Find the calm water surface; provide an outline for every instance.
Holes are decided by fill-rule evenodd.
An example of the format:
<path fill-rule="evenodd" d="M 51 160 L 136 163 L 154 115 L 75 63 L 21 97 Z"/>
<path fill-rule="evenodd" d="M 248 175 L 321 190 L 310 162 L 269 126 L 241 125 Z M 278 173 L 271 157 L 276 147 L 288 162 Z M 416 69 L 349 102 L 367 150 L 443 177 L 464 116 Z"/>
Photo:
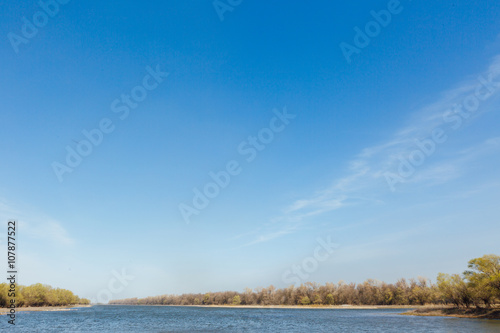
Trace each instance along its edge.
<path fill-rule="evenodd" d="M 386 310 L 322 309 L 244 309 L 150 306 L 146 307 L 128 306 L 95 306 L 91 308 L 81 308 L 77 310 L 57 312 L 22 312 L 17 314 L 16 332 L 385 332 L 420 332 L 424 333 L 435 332 L 500 332 L 500 320 L 482 320 L 436 317 L 414 317 L 397 315 L 407 310 L 392 309 Z M 2 330 L 10 329 L 5 316 L 0 316 Z"/>

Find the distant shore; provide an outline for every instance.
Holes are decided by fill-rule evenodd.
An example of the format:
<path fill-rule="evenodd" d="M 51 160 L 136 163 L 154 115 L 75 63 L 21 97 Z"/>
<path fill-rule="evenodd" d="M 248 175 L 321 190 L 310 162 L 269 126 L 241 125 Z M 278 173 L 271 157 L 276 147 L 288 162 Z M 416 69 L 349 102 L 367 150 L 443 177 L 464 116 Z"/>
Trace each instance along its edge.
<path fill-rule="evenodd" d="M 248 308 L 265 309 L 269 308 L 282 309 L 368 309 L 413 309 L 421 307 L 419 306 L 393 305 L 304 305 L 299 305 L 295 306 L 291 305 L 271 305 L 267 306 L 255 305 L 186 305 L 192 307 L 215 308 Z"/>
<path fill-rule="evenodd" d="M 69 311 L 74 310 L 77 308 L 83 308 L 90 307 L 93 305 L 76 305 L 72 306 L 53 306 L 31 307 L 25 307 L 15 308 L 16 312 L 25 312 L 52 311 Z M 0 308 L 0 315 L 4 315 L 9 313 L 11 309 L 7 308 Z"/>
<path fill-rule="evenodd" d="M 484 308 L 468 308 L 438 307 L 422 307 L 424 308 L 415 309 L 411 311 L 403 313 L 402 315 L 417 316 L 436 316 L 455 317 L 460 318 L 483 319 L 500 319 L 500 307 Z"/>
<path fill-rule="evenodd" d="M 415 309 L 424 308 L 427 306 L 413 305 L 304 305 L 295 305 L 297 306 L 289 305 L 221 305 L 165 305 L 157 304 L 159 305 L 147 304 L 142 305 L 128 304 L 108 304 L 111 306 L 156 306 L 179 307 L 186 307 L 209 308 L 236 308 L 249 309 L 247 308 L 256 309 L 355 309 L 359 310 L 382 309 Z"/>

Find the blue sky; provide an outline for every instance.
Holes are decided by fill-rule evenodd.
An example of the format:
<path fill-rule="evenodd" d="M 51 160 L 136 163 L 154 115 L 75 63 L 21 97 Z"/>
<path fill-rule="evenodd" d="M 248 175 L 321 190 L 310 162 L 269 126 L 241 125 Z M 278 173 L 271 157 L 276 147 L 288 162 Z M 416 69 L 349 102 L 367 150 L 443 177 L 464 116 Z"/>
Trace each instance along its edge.
<path fill-rule="evenodd" d="M 469 259 L 488 253 L 499 253 L 498 199 L 500 194 L 499 163 L 500 28 L 498 3 L 482 1 L 399 2 L 399 12 L 347 61 L 340 47 L 341 42 L 355 46 L 355 26 L 364 30 L 372 15 L 397 4 L 392 1 L 363 1 L 339 4 L 323 1 L 312 3 L 242 2 L 219 16 L 211 1 L 161 3 L 74 1 L 63 4 L 27 39 L 22 27 L 42 10 L 36 0 L 4 3 L 0 23 L 2 34 L 0 72 L 2 97 L 0 143 L 0 217 L 6 224 L 1 236 L 4 243 L 7 218 L 19 219 L 19 267 L 21 284 L 40 282 L 70 289 L 89 299 L 108 288 L 114 272 L 124 270 L 136 278 L 111 296 L 117 298 L 173 293 L 233 290 L 271 285 L 286 287 L 283 273 L 313 255 L 319 239 L 329 238 L 339 246 L 306 279 L 319 282 L 344 280 L 358 282 L 371 278 L 393 282 L 402 277 L 426 276 L 434 280 L 437 272 L 463 272 Z M 201 190 L 212 181 L 209 172 L 219 173 L 232 160 L 242 169 L 188 224 L 178 209 L 181 204 L 193 206 L 194 187 Z M 97 129 L 104 118 L 114 127 L 81 163 L 59 180 L 53 168 L 54 162 L 66 164 L 67 148 L 74 149 L 86 139 L 82 132 Z M 269 127 L 271 120 L 285 109 L 294 116 L 250 162 L 237 148 Z M 111 104 L 136 90 L 148 93 L 122 120 Z M 169 72 L 153 90 L 141 90 L 145 77 L 152 86 L 151 71 Z M 397 171 L 403 163 L 420 158 L 410 176 Z M 417 143 L 428 142 L 437 132 L 439 139 L 426 154 Z M 25 41 L 12 43 L 13 34 Z"/>

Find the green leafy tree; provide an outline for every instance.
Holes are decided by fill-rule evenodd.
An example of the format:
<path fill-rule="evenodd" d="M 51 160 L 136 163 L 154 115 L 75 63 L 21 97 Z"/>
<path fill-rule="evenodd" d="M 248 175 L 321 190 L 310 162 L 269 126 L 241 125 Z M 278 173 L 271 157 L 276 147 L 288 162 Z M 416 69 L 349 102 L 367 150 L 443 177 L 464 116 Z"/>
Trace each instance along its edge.
<path fill-rule="evenodd" d="M 468 262 L 468 268 L 472 270 L 470 270 L 465 272 L 464 275 L 470 280 L 482 280 L 493 288 L 498 292 L 500 292 L 500 256 L 490 254 L 492 255 L 485 255 L 482 257 L 473 259 Z"/>
<path fill-rule="evenodd" d="M 239 295 L 235 295 L 233 298 L 232 303 L 234 305 L 240 305 L 241 303 L 241 299 Z"/>
<path fill-rule="evenodd" d="M 323 303 L 321 298 L 320 295 L 316 294 L 314 297 L 314 299 L 313 304 L 317 305 L 321 305 Z"/>
<path fill-rule="evenodd" d="M 458 307 L 462 306 L 462 305 L 468 308 L 473 302 L 473 298 L 471 289 L 463 279 L 457 274 L 452 275 L 440 273 L 437 279 L 438 283 L 438 287 L 446 303 L 450 302 L 454 304 Z"/>
<path fill-rule="evenodd" d="M 488 307 L 496 298 L 500 297 L 500 256 L 494 255 L 485 255 L 482 257 L 473 259 L 468 262 L 468 266 L 469 270 L 464 272 L 464 275 L 468 282 L 472 290 L 475 303 L 478 307 L 481 303 Z"/>
<path fill-rule="evenodd" d="M 305 296 L 301 298 L 300 303 L 303 305 L 310 305 L 311 303 L 311 302 L 308 296 Z"/>

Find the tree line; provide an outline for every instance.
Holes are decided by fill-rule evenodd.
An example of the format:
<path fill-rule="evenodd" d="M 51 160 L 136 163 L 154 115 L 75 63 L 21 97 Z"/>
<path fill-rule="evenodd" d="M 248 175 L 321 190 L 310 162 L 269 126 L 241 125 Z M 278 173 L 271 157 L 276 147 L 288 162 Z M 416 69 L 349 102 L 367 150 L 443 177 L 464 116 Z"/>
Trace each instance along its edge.
<path fill-rule="evenodd" d="M 281 289 L 277 289 L 272 285 L 266 288 L 258 288 L 254 290 L 248 288 L 242 293 L 232 291 L 214 292 L 199 294 L 165 295 L 142 298 L 132 298 L 110 301 L 109 304 L 120 305 L 264 305 L 305 305 L 410 305 L 441 304 L 453 304 L 457 307 L 469 307 L 473 305 L 479 307 L 488 307 L 500 301 L 500 256 L 494 255 L 486 255 L 482 257 L 470 260 L 468 264 L 469 269 L 461 275 L 457 274 L 452 275 L 440 273 L 437 278 L 437 283 L 433 284 L 426 278 L 421 277 L 409 280 L 401 279 L 394 284 L 390 284 L 370 279 L 360 284 L 340 282 L 336 284 L 328 282 L 324 285 L 308 282 L 297 287 L 293 286 Z"/>
<path fill-rule="evenodd" d="M 90 304 L 90 300 L 79 297 L 69 290 L 58 288 L 53 288 L 48 285 L 44 285 L 40 283 L 34 284 L 29 286 L 15 285 L 15 288 L 11 288 L 11 285 L 6 283 L 0 283 L 0 307 L 9 307 L 11 299 L 15 299 L 16 307 L 23 307 L 59 306 L 78 305 L 86 305 Z"/>

